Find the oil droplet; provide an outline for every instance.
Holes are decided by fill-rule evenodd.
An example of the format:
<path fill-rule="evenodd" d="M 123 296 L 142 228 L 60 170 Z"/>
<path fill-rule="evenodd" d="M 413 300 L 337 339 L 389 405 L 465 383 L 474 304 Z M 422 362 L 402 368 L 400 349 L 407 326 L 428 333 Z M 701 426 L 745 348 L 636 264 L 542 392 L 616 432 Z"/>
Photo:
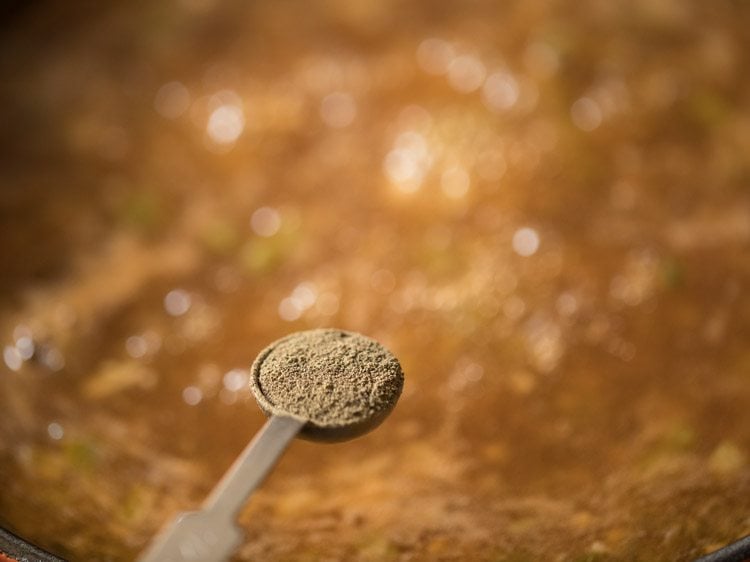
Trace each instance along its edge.
<path fill-rule="evenodd" d="M 357 106 L 355 100 L 350 94 L 342 92 L 335 92 L 326 96 L 321 102 L 320 113 L 323 120 L 329 127 L 336 128 L 344 128 L 350 125 L 354 120 L 357 114 Z"/>
<path fill-rule="evenodd" d="M 518 255 L 526 257 L 530 256 L 537 252 L 540 244 L 540 240 L 537 231 L 532 228 L 526 227 L 517 230 L 513 235 L 512 244 L 513 249 Z"/>

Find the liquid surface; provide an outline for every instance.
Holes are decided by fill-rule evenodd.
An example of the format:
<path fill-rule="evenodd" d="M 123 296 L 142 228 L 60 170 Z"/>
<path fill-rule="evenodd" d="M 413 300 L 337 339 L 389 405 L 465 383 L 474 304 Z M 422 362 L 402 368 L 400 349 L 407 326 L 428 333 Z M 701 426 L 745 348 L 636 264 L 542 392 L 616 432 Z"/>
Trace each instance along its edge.
<path fill-rule="evenodd" d="M 0 524 L 72 560 L 128 561 L 175 513 L 196 508 L 265 420 L 248 389 L 250 363 L 269 342 L 295 331 L 335 326 L 369 335 L 394 352 L 408 376 L 398 406 L 376 432 L 334 446 L 296 441 L 240 518 L 248 537 L 235 559 L 274 561 L 686 561 L 750 531 L 750 259 L 750 43 L 748 2 L 699 0 L 444 2 L 261 2 L 177 0 L 172 2 L 22 3 L 2 20 L 0 167 Z"/>

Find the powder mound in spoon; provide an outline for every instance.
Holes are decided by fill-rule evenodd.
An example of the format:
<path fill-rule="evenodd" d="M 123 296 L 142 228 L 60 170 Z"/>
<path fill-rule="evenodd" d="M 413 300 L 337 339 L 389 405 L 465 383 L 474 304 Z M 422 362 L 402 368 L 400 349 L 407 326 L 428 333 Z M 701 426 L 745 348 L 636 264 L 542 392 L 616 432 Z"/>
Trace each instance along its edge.
<path fill-rule="evenodd" d="M 330 329 L 320 329 L 295 333 L 273 343 L 261 353 L 253 366 L 253 390 L 259 403 L 270 414 L 289 414 L 307 419 L 318 427 L 354 426 L 385 415 L 393 408 L 402 390 L 404 377 L 398 360 L 378 342 L 356 333 Z"/>

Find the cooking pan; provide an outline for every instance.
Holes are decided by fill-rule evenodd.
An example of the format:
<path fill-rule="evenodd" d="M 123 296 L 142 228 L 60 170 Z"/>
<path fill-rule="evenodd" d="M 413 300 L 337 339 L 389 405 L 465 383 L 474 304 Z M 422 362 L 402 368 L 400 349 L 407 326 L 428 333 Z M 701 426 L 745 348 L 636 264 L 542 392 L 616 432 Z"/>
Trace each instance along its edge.
<path fill-rule="evenodd" d="M 14 534 L 0 527 L 0 562 L 65 562 L 64 560 L 26 541 Z"/>

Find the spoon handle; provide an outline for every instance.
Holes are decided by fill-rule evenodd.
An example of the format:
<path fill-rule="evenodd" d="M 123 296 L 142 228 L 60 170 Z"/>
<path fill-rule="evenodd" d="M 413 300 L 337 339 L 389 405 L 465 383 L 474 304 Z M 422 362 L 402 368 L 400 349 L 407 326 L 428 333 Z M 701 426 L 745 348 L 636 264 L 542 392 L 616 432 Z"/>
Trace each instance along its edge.
<path fill-rule="evenodd" d="M 159 534 L 138 562 L 221 562 L 228 559 L 242 541 L 243 534 L 236 524 L 236 518 L 249 497 L 260 485 L 291 441 L 305 424 L 306 420 L 284 416 L 272 416 L 243 451 L 205 501 L 202 510 L 179 514 L 167 529 Z"/>
<path fill-rule="evenodd" d="M 270 418 L 238 457 L 203 503 L 203 510 L 224 515 L 234 520 L 237 516 L 249 497 L 260 485 L 277 462 L 291 441 L 306 423 L 305 419 L 275 415 Z"/>

